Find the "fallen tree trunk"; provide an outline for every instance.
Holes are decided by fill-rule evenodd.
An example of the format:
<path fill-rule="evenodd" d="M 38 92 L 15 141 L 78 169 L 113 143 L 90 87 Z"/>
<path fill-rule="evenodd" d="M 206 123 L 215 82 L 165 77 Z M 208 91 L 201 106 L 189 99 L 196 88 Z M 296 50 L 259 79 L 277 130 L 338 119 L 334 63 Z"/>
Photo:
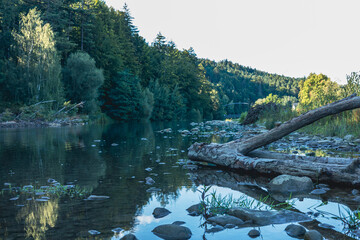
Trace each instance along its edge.
<path fill-rule="evenodd" d="M 313 179 L 341 183 L 350 183 L 356 185 L 360 184 L 360 173 L 359 169 L 360 163 L 360 159 L 349 159 L 308 157 L 276 154 L 261 152 L 250 154 L 250 152 L 258 148 L 273 142 L 291 133 L 324 117 L 360 107 L 360 98 L 354 94 L 351 96 L 319 108 L 312 110 L 293 119 L 265 133 L 250 138 L 244 141 L 238 140 L 223 144 L 219 144 L 213 143 L 209 144 L 203 143 L 195 143 L 189 149 L 188 155 L 191 160 L 209 162 L 236 169 L 251 170 L 255 170 L 261 173 L 282 174 L 286 174 L 302 176 L 308 176 Z"/>

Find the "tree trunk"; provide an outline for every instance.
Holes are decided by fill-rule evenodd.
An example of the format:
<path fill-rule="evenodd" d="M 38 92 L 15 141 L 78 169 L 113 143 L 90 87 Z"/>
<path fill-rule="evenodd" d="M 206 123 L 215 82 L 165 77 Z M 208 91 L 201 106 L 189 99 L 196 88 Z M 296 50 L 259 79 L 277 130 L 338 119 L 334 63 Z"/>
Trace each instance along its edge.
<path fill-rule="evenodd" d="M 360 159 L 349 159 L 312 157 L 296 156 L 255 151 L 251 156 L 250 152 L 258 148 L 271 143 L 291 133 L 324 117 L 360 107 L 360 98 L 353 94 L 351 96 L 319 108 L 312 110 L 293 119 L 265 133 L 250 138 L 244 141 L 238 140 L 223 144 L 219 144 L 213 143 L 209 144 L 203 143 L 195 143 L 189 149 L 188 155 L 191 160 L 209 162 L 236 169 L 251 170 L 255 170 L 261 173 L 280 174 L 286 174 L 304 176 L 308 176 L 315 179 L 340 183 L 345 183 L 360 184 L 360 172 L 359 168 L 360 164 Z"/>

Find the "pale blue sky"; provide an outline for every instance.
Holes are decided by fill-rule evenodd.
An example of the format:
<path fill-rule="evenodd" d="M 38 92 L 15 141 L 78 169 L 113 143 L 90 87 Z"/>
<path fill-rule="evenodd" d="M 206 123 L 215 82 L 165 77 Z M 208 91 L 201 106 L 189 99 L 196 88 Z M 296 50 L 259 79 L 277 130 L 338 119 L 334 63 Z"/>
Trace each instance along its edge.
<path fill-rule="evenodd" d="M 329 76 L 332 80 L 345 83 L 347 74 L 354 71 L 360 71 L 360 0 L 125 0 L 106 0 L 107 3 L 117 9 L 121 9 L 126 1 L 140 33 L 150 44 L 154 39 L 159 31 L 169 40 L 174 41 L 179 49 L 186 49 L 193 47 L 198 57 L 219 60 L 228 59 L 239 64 L 270 72 L 296 77 L 307 76 L 310 72 L 323 73 Z"/>

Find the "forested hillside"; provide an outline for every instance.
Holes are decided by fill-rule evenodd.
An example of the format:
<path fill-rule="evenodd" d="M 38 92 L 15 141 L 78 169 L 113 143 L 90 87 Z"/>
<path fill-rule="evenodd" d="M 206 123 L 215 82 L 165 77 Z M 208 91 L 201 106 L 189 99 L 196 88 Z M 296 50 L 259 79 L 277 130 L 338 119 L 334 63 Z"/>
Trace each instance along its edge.
<path fill-rule="evenodd" d="M 242 110 L 241 105 L 232 105 L 238 102 L 250 103 L 271 93 L 296 96 L 298 92 L 298 79 L 263 72 L 226 61 L 216 62 L 197 58 L 193 49 L 178 50 L 174 42 L 168 42 L 160 32 L 150 45 L 140 36 L 127 6 L 121 11 L 108 7 L 105 2 L 96 0 L 0 0 L 0 111 L 11 112 L 15 115 L 22 111 L 23 107 L 45 102 L 42 106 L 47 116 L 55 117 L 60 110 L 72 105 L 83 103 L 78 113 L 96 116 L 102 112 L 117 120 L 128 120 L 146 118 L 153 120 L 163 120 L 180 119 L 194 115 L 206 118 L 221 118 L 227 113 L 238 113 Z"/>

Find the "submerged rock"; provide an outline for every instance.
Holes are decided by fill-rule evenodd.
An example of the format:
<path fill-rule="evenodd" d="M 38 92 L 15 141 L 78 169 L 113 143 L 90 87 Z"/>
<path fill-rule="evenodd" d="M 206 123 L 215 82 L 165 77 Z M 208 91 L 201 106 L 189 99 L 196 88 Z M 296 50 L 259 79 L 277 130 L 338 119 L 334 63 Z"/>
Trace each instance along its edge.
<path fill-rule="evenodd" d="M 156 218 L 162 218 L 170 214 L 171 213 L 168 209 L 160 207 L 158 207 L 154 209 L 152 214 L 154 214 L 152 215 Z"/>
<path fill-rule="evenodd" d="M 91 235 L 98 235 L 102 232 L 100 232 L 96 230 L 90 230 L 87 232 Z"/>
<path fill-rule="evenodd" d="M 327 191 L 324 189 L 314 189 L 314 190 L 310 192 L 310 194 L 317 195 L 325 194 Z"/>
<path fill-rule="evenodd" d="M 319 225 L 318 223 L 318 227 L 320 227 L 326 229 L 331 229 L 335 228 L 335 226 L 328 224 L 324 223 L 320 223 Z"/>
<path fill-rule="evenodd" d="M 131 234 L 126 234 L 125 236 L 120 239 L 121 240 L 138 240 L 135 235 L 134 235 L 130 233 Z"/>
<path fill-rule="evenodd" d="M 312 180 L 308 177 L 301 177 L 286 175 L 280 175 L 271 180 L 270 184 L 269 182 L 269 187 L 270 191 L 277 192 L 285 193 L 304 192 L 309 192 L 313 189 L 313 185 Z"/>
<path fill-rule="evenodd" d="M 125 230 L 119 227 L 117 228 L 110 230 L 116 234 L 120 234 L 119 233 Z"/>
<path fill-rule="evenodd" d="M 218 226 L 215 226 L 211 228 L 206 230 L 206 233 L 214 233 L 219 232 L 224 230 L 226 229 L 222 226 L 216 225 Z"/>
<path fill-rule="evenodd" d="M 216 216 L 208 218 L 207 221 L 209 221 L 211 223 L 215 223 L 221 226 L 224 226 L 228 224 L 232 224 L 236 226 L 239 226 L 244 224 L 244 221 L 236 217 L 228 215 L 223 215 L 225 216 Z"/>
<path fill-rule="evenodd" d="M 155 183 L 155 182 L 151 177 L 147 177 L 145 178 L 146 182 L 147 185 L 151 185 Z"/>
<path fill-rule="evenodd" d="M 192 234 L 192 233 L 189 228 L 182 226 L 171 224 L 166 224 L 155 227 L 152 231 L 155 235 L 163 239 L 168 240 L 186 240 L 191 238 Z"/>
<path fill-rule="evenodd" d="M 202 213 L 204 208 L 203 204 L 200 203 L 198 204 L 193 205 L 186 209 L 188 211 L 189 215 L 194 216 L 198 216 Z"/>
<path fill-rule="evenodd" d="M 95 195 L 91 195 L 86 199 L 84 200 L 103 200 L 111 198 L 108 196 L 101 196 Z"/>
<path fill-rule="evenodd" d="M 292 224 L 288 225 L 285 229 L 286 233 L 290 236 L 296 238 L 301 238 L 305 235 L 306 231 L 306 229 L 302 226 L 294 224 Z"/>
<path fill-rule="evenodd" d="M 304 238 L 304 240 L 323 240 L 323 236 L 317 231 L 315 230 L 311 230 L 307 232 L 306 231 Z"/>
<path fill-rule="evenodd" d="M 252 238 L 256 238 L 256 237 L 260 236 L 260 232 L 258 230 L 254 229 L 253 229 L 248 232 L 248 236 Z"/>
<path fill-rule="evenodd" d="M 171 224 L 178 225 L 180 225 L 178 226 L 185 224 L 185 222 L 183 221 L 176 221 Z"/>
<path fill-rule="evenodd" d="M 310 221 L 313 219 L 308 216 L 302 213 L 295 212 L 287 210 L 275 211 L 267 211 L 255 210 L 243 208 L 234 208 L 229 210 L 228 214 L 239 218 L 244 221 L 251 220 L 255 224 L 265 226 L 263 225 L 278 224 L 282 224 L 292 222 Z"/>

